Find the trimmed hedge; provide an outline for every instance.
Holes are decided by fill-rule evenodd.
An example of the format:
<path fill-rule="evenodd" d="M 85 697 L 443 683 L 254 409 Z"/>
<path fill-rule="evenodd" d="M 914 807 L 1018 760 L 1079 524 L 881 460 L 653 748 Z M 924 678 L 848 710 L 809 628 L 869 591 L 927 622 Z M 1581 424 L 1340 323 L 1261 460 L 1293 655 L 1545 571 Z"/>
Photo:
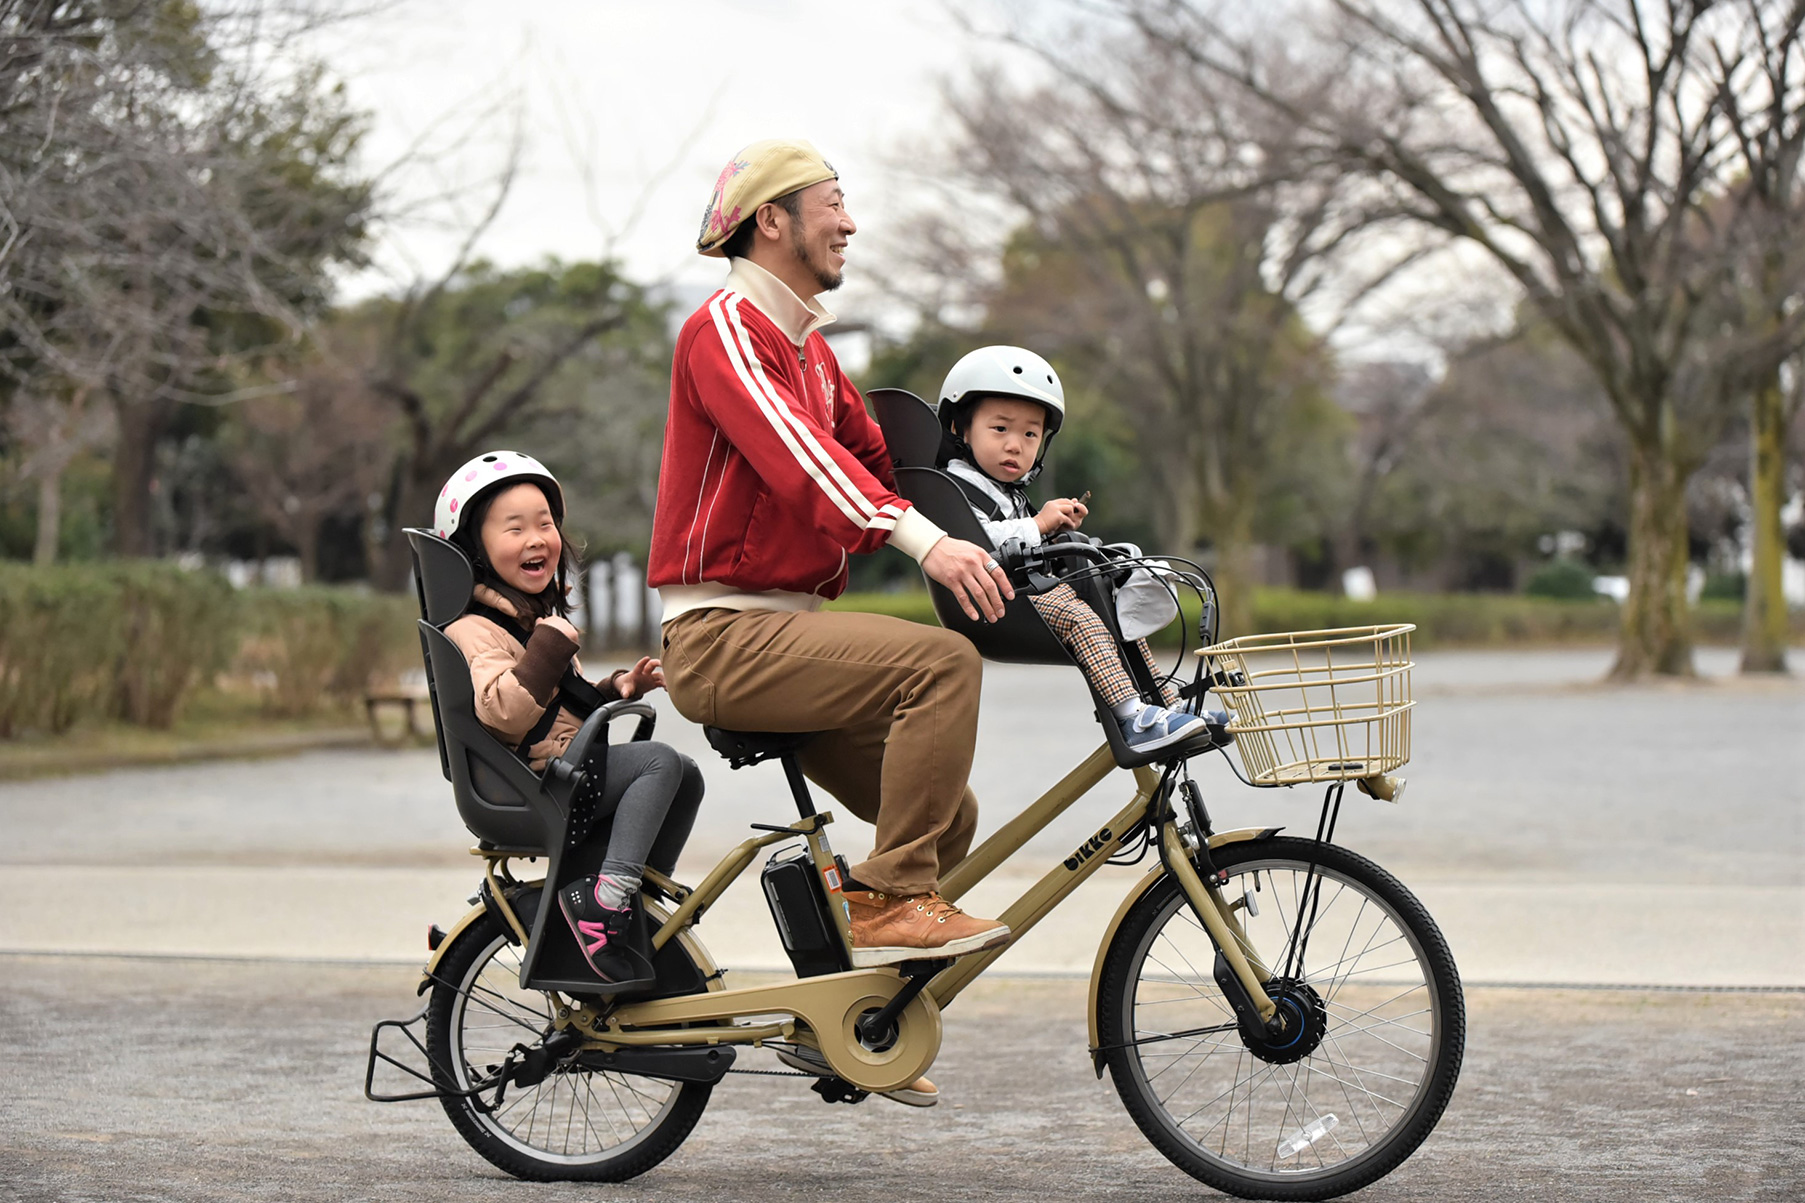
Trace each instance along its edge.
<path fill-rule="evenodd" d="M 244 634 L 233 672 L 247 674 L 264 690 L 264 710 L 281 718 L 310 714 L 329 704 L 352 702 L 361 697 L 372 677 L 420 667 L 420 650 L 415 625 L 419 607 L 411 596 L 370 594 L 315 586 L 292 590 L 257 590 L 244 593 Z"/>
<path fill-rule="evenodd" d="M 0 562 L 0 738 L 28 728 L 61 733 L 85 715 L 102 715 L 162 729 L 173 723 L 193 686 L 222 668 L 236 648 L 233 619 L 236 608 L 231 589 L 220 577 L 149 562 L 43 568 Z"/>
<path fill-rule="evenodd" d="M 227 673 L 257 686 L 261 709 L 291 717 L 360 697 L 371 676 L 419 666 L 412 599 L 326 588 L 235 592 L 219 575 L 146 560 L 40 567 L 0 561 L 0 739 L 28 731 L 62 733 L 84 718 L 116 719 L 161 730 L 173 725 L 196 689 Z"/>
<path fill-rule="evenodd" d="M 1606 598 L 1573 601 L 1500 594 L 1441 594 L 1389 593 L 1364 603 L 1336 595 L 1286 589 L 1259 589 L 1254 599 L 1255 630 L 1266 632 L 1359 626 L 1393 622 L 1415 623 L 1414 647 L 1572 643 L 1611 644 L 1619 632 L 1619 607 Z M 926 591 L 847 594 L 827 608 L 880 613 L 931 624 L 936 622 Z M 1701 643 L 1734 644 L 1740 640 L 1741 604 L 1707 598 L 1693 609 L 1693 637 Z M 1155 638 L 1155 643 L 1176 644 L 1177 624 Z M 1805 613 L 1794 613 L 1794 635 L 1805 635 Z M 1195 630 L 1196 604 L 1193 598 L 1186 606 L 1188 621 Z"/>

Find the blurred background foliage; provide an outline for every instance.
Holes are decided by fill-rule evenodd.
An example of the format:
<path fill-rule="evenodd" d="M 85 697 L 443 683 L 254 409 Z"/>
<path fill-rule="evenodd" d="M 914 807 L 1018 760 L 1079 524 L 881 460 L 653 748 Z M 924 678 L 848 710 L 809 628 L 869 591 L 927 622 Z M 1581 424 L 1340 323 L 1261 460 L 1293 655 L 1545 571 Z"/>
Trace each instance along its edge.
<path fill-rule="evenodd" d="M 1028 345 L 1056 362 L 1071 406 L 1038 493 L 1092 496 L 1091 532 L 1204 559 L 1222 583 L 1229 632 L 1346 617 L 1345 572 L 1369 569 L 1390 617 L 1421 612 L 1441 640 L 1610 637 L 1614 608 L 1595 599 L 1593 577 L 1626 574 L 1643 602 L 1696 568 L 1708 603 L 1690 630 L 1726 638 L 1724 607 L 1746 601 L 1745 648 L 1763 622 L 1746 569 L 1760 531 L 1805 557 L 1798 254 L 1797 151 L 1805 142 L 1805 84 L 1782 74 L 1765 109 L 1713 112 L 1720 135 L 1742 120 L 1741 157 L 1669 198 L 1678 224 L 1643 231 L 1670 267 L 1627 290 L 1635 263 L 1611 244 L 1572 279 L 1544 282 L 1542 261 L 1449 257 L 1449 246 L 1484 235 L 1424 199 L 1433 182 L 1547 243 L 1549 214 L 1520 208 L 1535 172 L 1564 169 L 1543 141 L 1528 163 L 1470 175 L 1433 157 L 1458 142 L 1424 144 L 1421 172 L 1361 147 L 1358 122 L 1392 130 L 1398 155 L 1422 129 L 1490 146 L 1501 131 L 1457 110 L 1440 60 L 1356 79 L 1346 62 L 1407 62 L 1416 49 L 1361 60 L 1385 27 L 1303 25 L 1287 46 L 1225 19 L 1222 5 L 1117 0 L 1007 33 L 1049 70 L 1006 74 L 976 63 L 949 72 L 938 133 L 915 156 L 921 205 L 858 261 L 884 285 L 880 301 L 834 335 L 861 388 L 904 387 L 930 400 L 960 354 L 991 341 Z M 696 302 L 599 261 L 492 264 L 476 252 L 514 182 L 509 164 L 447 267 L 352 301 L 335 284 L 365 262 L 391 213 L 356 153 L 367 119 L 298 47 L 307 6 L 0 2 L 0 560 L 0 731 L 62 728 L 84 709 L 166 726 L 201 679 L 225 673 L 281 714 L 344 704 L 372 665 L 409 662 L 404 526 L 426 522 L 440 481 L 472 454 L 512 444 L 543 458 L 567 485 L 570 534 L 594 559 L 648 545 L 675 327 Z M 1735 96 L 1761 98 L 1762 46 L 1794 64 L 1805 15 L 1759 3 L 1667 13 L 1667 39 L 1694 38 L 1693 82 L 1721 67 Z M 1611 346 L 1589 344 L 1571 314 L 1595 299 L 1688 298 L 1642 394 L 1627 392 Z M 1399 0 L 1399 20 L 1453 20 L 1481 47 L 1544 19 L 1536 5 Z M 1649 559 L 1650 472 L 1680 492 L 1660 537 L 1678 542 L 1679 566 Z M 913 564 L 887 552 L 855 565 L 861 593 L 919 587 Z M 1672 639 L 1626 611 L 1617 638 L 1653 649 L 1639 664 L 1673 672 Z M 241 584 L 284 574 L 302 589 L 231 591 L 215 569 Z M 1522 71 L 1559 67 L 1558 36 Z M 1480 54 L 1473 85 L 1506 87 Z M 1697 330 L 1748 335 L 1720 346 Z"/>

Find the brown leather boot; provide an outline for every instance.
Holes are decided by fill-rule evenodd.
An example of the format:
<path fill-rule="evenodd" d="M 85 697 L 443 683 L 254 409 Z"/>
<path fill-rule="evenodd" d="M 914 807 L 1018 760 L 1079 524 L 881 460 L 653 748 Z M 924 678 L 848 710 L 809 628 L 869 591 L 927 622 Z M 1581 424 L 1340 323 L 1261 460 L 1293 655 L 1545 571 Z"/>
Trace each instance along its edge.
<path fill-rule="evenodd" d="M 1000 946 L 1010 940 L 1010 929 L 1001 922 L 971 917 L 934 892 L 908 896 L 898 896 L 862 889 L 843 895 L 849 904 L 853 966 L 870 967 L 932 957 L 956 957 Z"/>

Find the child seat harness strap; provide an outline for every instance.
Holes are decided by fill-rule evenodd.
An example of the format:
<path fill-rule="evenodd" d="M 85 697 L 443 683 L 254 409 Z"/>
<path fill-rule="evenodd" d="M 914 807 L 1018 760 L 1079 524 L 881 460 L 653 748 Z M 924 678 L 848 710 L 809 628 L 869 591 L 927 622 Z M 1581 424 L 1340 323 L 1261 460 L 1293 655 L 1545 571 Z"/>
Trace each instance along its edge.
<path fill-rule="evenodd" d="M 973 507 L 985 512 L 992 521 L 1002 521 L 1008 517 L 992 496 L 976 483 L 949 472 L 948 477 L 957 485 Z"/>
<path fill-rule="evenodd" d="M 560 709 L 568 710 L 581 722 L 607 701 L 595 686 L 580 676 L 573 667 L 567 666 L 554 695 L 548 702 L 541 716 L 515 749 L 525 757 L 530 748 L 548 736 Z M 472 603 L 468 611 L 483 617 L 494 623 L 525 647 L 530 638 L 530 631 L 511 615 L 480 603 Z"/>

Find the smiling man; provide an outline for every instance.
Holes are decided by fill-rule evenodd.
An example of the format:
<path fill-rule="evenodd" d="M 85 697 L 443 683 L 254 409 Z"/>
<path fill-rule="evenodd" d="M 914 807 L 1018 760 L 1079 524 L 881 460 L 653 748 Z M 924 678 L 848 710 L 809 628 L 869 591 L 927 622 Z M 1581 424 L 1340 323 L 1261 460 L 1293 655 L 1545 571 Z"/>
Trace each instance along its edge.
<path fill-rule="evenodd" d="M 998 618 L 1011 587 L 986 550 L 947 535 L 898 495 L 882 436 L 819 330 L 834 319 L 816 298 L 840 285 L 849 240 L 856 231 L 834 168 L 806 141 L 757 142 L 735 155 L 718 179 L 697 243 L 700 253 L 731 260 L 727 281 L 687 321 L 678 337 L 648 576 L 663 598 L 666 684 L 677 709 L 688 719 L 733 730 L 820 732 L 798 756 L 807 775 L 876 828 L 876 848 L 846 883 L 856 965 L 880 965 L 929 955 L 958 956 L 1006 942 L 1006 925 L 965 915 L 937 894 L 940 873 L 967 854 L 978 807 L 966 784 L 975 744 L 981 662 L 970 642 L 953 632 L 875 615 L 820 611 L 820 604 L 845 590 L 849 556 L 896 545 L 952 590 L 973 617 Z"/>

